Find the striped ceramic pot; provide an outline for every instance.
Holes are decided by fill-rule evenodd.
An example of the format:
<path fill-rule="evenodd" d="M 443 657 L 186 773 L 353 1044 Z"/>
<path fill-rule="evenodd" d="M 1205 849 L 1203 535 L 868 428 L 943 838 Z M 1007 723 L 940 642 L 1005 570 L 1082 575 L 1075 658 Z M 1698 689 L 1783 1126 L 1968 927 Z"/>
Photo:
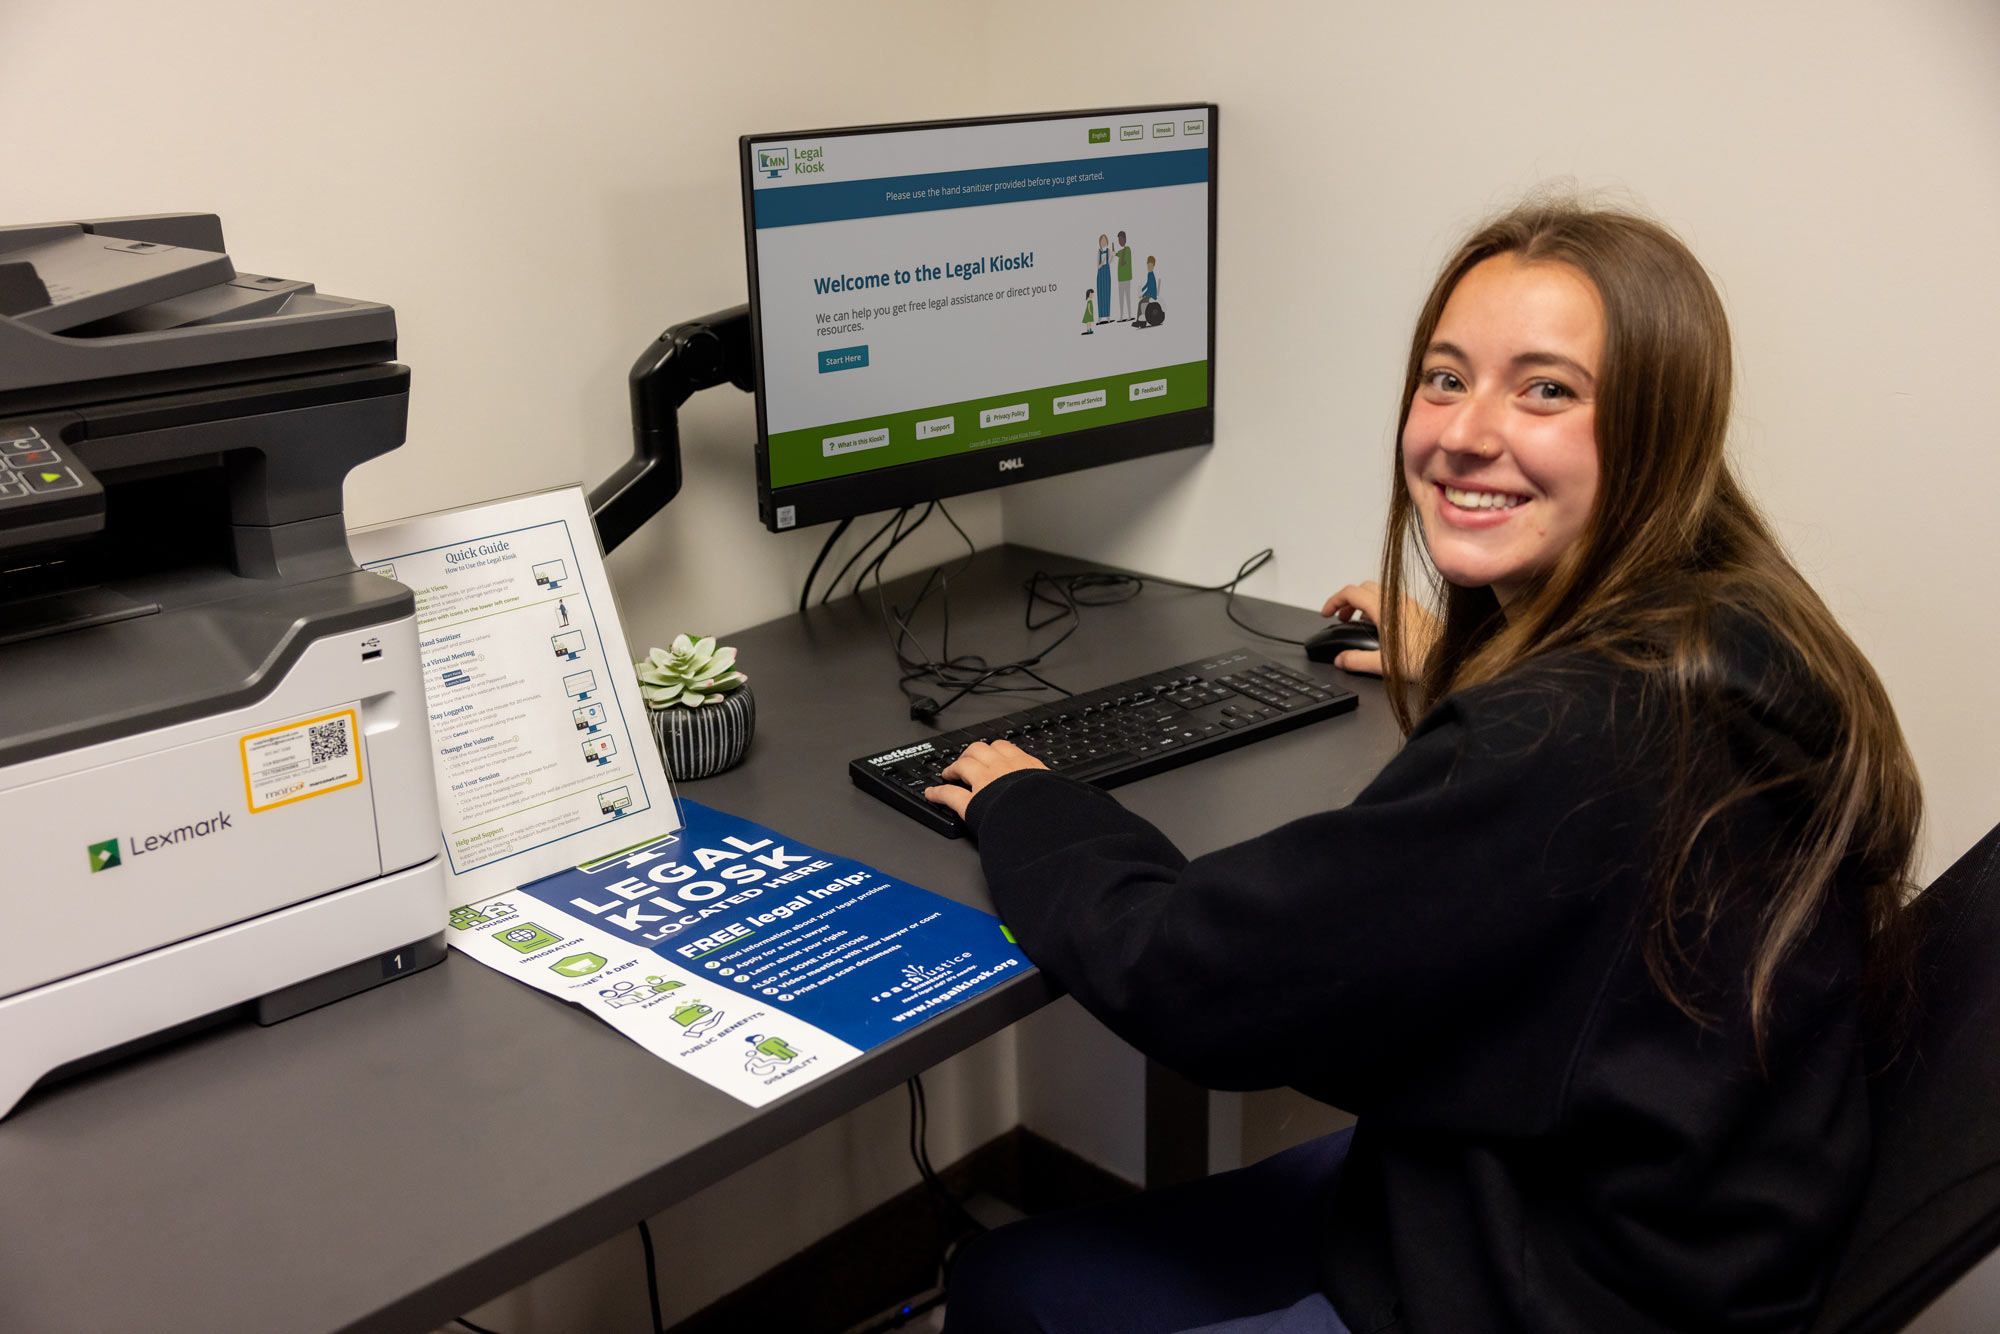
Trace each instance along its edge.
<path fill-rule="evenodd" d="M 649 712 L 649 723 L 670 777 L 676 781 L 690 781 L 718 774 L 739 764 L 747 752 L 755 727 L 755 705 L 751 689 L 746 685 L 724 695 L 720 702 L 693 708 L 675 706 Z"/>

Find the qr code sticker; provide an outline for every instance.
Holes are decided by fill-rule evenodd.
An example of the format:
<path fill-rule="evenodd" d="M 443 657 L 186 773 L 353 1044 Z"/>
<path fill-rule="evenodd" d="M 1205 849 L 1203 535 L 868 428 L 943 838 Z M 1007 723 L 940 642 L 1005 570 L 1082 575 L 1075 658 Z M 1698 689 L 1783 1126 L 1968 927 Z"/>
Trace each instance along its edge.
<path fill-rule="evenodd" d="M 346 758 L 349 753 L 348 729 L 344 717 L 312 726 L 308 730 L 311 763 L 316 765 L 327 761 Z"/>

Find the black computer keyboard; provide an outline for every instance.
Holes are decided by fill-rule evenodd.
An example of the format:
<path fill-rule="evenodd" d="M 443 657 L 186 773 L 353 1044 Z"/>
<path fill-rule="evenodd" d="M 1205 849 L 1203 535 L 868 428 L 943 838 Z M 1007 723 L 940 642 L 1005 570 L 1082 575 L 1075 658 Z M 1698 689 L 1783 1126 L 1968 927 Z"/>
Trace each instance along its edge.
<path fill-rule="evenodd" d="M 849 766 L 853 783 L 915 820 L 949 837 L 960 837 L 964 826 L 949 810 L 924 800 L 923 789 L 941 782 L 940 772 L 972 741 L 1008 739 L 1058 772 L 1108 789 L 1356 708 L 1355 693 L 1318 682 L 1248 649 L 1239 649 L 854 759 Z"/>

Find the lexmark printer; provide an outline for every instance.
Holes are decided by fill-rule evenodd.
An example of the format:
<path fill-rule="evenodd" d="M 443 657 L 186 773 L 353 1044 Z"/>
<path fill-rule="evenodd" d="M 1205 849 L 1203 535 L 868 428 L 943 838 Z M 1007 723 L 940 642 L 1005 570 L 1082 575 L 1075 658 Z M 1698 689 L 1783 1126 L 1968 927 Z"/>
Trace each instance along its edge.
<path fill-rule="evenodd" d="M 446 904 L 411 592 L 352 564 L 341 511 L 345 474 L 404 441 L 409 371 L 395 363 L 395 321 L 389 306 L 322 295 L 306 282 L 236 273 L 214 215 L 172 215 L 0 229 L 0 830 L 0 918 L 0 1116 L 39 1078 L 161 1033 L 243 1009 L 270 1023 L 440 959 Z"/>

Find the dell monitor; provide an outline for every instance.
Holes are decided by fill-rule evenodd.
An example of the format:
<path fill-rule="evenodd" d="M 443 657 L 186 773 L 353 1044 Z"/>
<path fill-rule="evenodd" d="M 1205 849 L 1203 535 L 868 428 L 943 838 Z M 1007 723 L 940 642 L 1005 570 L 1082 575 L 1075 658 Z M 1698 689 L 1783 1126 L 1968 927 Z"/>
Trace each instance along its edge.
<path fill-rule="evenodd" d="M 740 143 L 755 367 L 759 501 L 764 524 L 776 532 L 1213 441 L 1216 109 L 1211 103 L 745 136 Z"/>

